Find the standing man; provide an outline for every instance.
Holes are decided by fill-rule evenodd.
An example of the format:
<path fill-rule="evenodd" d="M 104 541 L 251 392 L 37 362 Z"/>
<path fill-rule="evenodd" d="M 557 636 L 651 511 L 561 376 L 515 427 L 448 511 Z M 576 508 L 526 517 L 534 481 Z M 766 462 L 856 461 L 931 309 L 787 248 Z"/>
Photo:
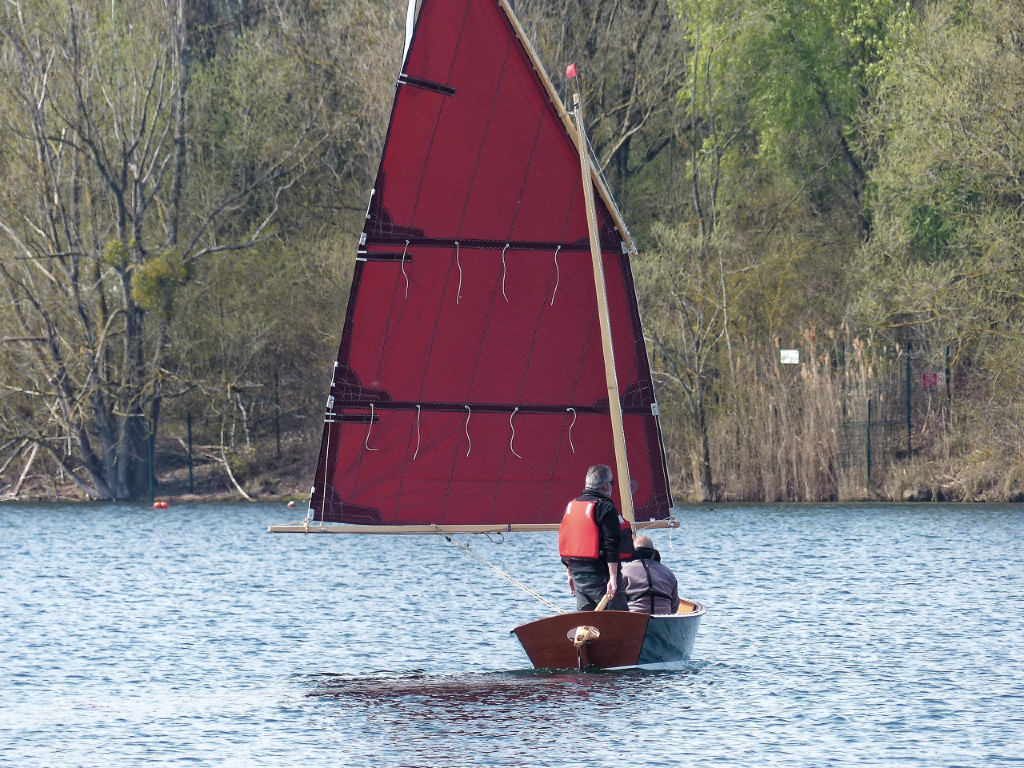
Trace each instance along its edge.
<path fill-rule="evenodd" d="M 619 513 L 610 497 L 615 483 L 611 468 L 606 465 L 594 465 L 587 471 L 584 494 L 568 504 L 559 528 L 559 552 L 562 562 L 566 567 L 570 591 L 576 596 L 578 611 L 593 610 L 606 593 L 610 599 L 608 609 L 627 611 L 626 590 L 620 570 L 620 561 L 630 560 L 634 553 L 630 524 Z"/>

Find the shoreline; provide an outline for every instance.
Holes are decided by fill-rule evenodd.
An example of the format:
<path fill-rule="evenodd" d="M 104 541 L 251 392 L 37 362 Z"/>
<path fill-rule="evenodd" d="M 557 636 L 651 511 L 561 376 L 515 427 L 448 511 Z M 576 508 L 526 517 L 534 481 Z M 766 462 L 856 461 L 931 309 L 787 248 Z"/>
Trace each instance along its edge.
<path fill-rule="evenodd" d="M 149 505 L 158 503 L 175 504 L 215 503 L 220 504 L 282 504 L 296 509 L 308 501 L 308 493 L 300 493 L 294 488 L 292 492 L 265 493 L 244 498 L 236 490 L 221 490 L 203 493 L 168 494 L 155 493 L 152 499 L 119 500 L 93 499 L 79 493 L 30 493 L 17 496 L 0 496 L 0 509 L 6 503 L 23 504 L 106 504 Z M 984 495 L 962 499 L 934 497 L 925 490 L 906 494 L 904 498 L 896 499 L 879 494 L 868 497 L 822 500 L 792 500 L 734 499 L 730 498 L 713 501 L 678 499 L 673 507 L 703 506 L 712 508 L 745 505 L 819 505 L 824 506 L 866 504 L 890 504 L 911 505 L 938 504 L 983 505 L 1011 505 L 1024 504 L 1024 495 L 1019 494 L 1009 498 L 990 498 Z"/>

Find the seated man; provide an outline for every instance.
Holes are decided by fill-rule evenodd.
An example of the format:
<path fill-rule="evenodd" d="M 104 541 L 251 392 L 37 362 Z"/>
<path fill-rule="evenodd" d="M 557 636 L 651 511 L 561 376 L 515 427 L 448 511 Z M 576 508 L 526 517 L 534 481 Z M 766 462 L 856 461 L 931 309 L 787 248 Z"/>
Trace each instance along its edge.
<path fill-rule="evenodd" d="M 641 613 L 660 614 L 674 613 L 678 609 L 679 603 L 677 580 L 669 568 L 660 562 L 660 554 L 653 546 L 652 540 L 647 535 L 639 535 L 634 541 L 636 554 L 635 558 L 622 564 L 621 571 L 625 584 L 629 611 Z"/>

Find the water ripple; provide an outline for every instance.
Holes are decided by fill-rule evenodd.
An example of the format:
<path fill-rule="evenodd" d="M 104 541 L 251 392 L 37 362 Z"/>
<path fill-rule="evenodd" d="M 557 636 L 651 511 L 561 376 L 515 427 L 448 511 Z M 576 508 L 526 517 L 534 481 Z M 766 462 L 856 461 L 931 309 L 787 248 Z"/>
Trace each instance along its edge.
<path fill-rule="evenodd" d="M 619 766 L 624 760 L 650 766 L 1000 766 L 1024 763 L 1024 583 L 1024 514 L 1014 506 L 747 505 L 680 509 L 683 529 L 657 536 L 665 560 L 677 571 L 683 593 L 708 604 L 691 665 L 679 673 L 550 674 L 531 670 L 510 629 L 548 610 L 433 537 L 270 536 L 264 526 L 288 517 L 282 507 L 182 504 L 161 512 L 124 505 L 6 505 L 0 506 L 0 764 L 16 766 L 206 765 L 229 766 Z M 530 534 L 497 543 L 475 536 L 472 547 L 553 601 L 570 608 L 552 534 Z"/>

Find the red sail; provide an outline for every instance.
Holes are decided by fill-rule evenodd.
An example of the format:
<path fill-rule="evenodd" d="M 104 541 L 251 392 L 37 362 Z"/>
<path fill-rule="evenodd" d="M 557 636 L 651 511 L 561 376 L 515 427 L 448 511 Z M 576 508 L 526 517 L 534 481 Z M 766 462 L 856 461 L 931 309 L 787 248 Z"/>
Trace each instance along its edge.
<path fill-rule="evenodd" d="M 372 524 L 485 524 L 558 523 L 567 502 L 580 493 L 588 466 L 615 463 L 579 155 L 539 67 L 517 36 L 509 11 L 496 0 L 423 0 L 396 96 L 385 147 L 362 238 L 327 413 L 311 504 L 314 521 Z M 671 507 L 652 383 L 624 238 L 599 196 L 597 210 L 636 521 L 667 518 Z"/>

